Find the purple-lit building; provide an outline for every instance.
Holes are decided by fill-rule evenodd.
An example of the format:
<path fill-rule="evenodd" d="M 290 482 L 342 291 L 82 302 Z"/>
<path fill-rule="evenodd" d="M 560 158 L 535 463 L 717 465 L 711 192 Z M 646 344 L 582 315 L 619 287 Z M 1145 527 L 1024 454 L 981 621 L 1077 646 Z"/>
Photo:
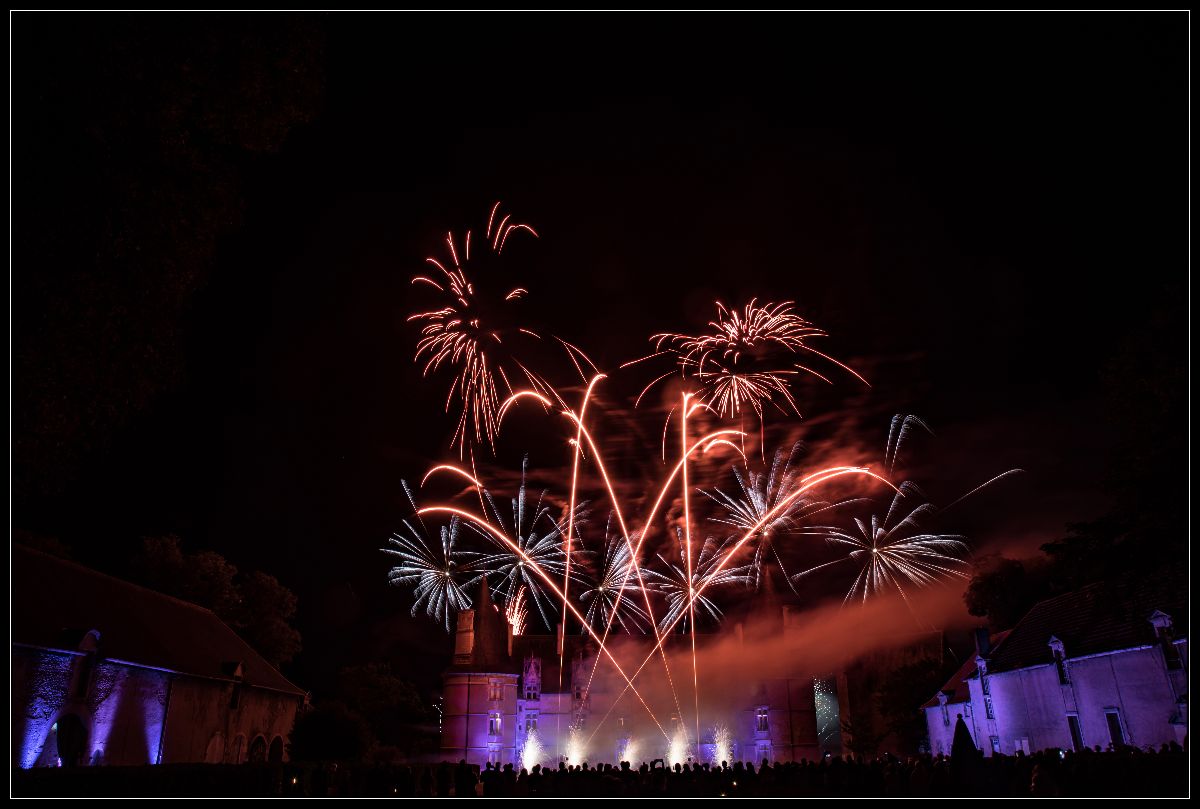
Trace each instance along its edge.
<path fill-rule="evenodd" d="M 286 739 L 306 695 L 253 650 L 211 611 L 16 544 L 12 552 L 12 766 L 135 765 L 194 762 L 233 763 L 284 759 Z"/>
<path fill-rule="evenodd" d="M 1027 753 L 1048 748 L 1073 749 L 1127 745 L 1143 747 L 1187 740 L 1187 652 L 1185 599 L 1152 581 L 1137 584 L 1098 584 L 1038 603 L 1011 631 L 996 637 L 991 645 L 981 637 L 975 657 L 956 674 L 937 695 L 923 706 L 933 752 L 949 752 L 957 714 L 961 714 L 975 742 L 985 755 Z"/>
<path fill-rule="evenodd" d="M 564 758 L 570 763 L 630 760 L 640 762 L 668 756 L 668 744 L 630 694 L 610 713 L 621 686 L 613 676 L 591 678 L 596 665 L 595 645 L 580 635 L 514 635 L 502 612 L 492 603 L 485 582 L 475 609 L 459 613 L 453 664 L 444 674 L 441 756 L 445 760 L 520 766 L 527 743 L 534 736 L 543 754 L 528 759 L 552 766 Z M 782 654 L 777 665 L 763 668 L 753 682 L 735 683 L 722 699 L 737 707 L 727 718 L 731 759 L 785 761 L 817 758 L 825 751 L 840 752 L 842 744 L 836 676 L 817 677 L 796 659 Z M 717 641 L 754 642 L 788 633 L 789 613 L 774 602 L 754 616 L 727 622 L 728 635 L 697 635 L 700 648 Z M 693 743 L 684 754 L 707 762 L 715 754 L 712 728 L 705 728 L 698 747 Z M 680 716 L 661 717 L 669 734 L 680 729 Z M 635 644 L 646 654 L 653 645 L 625 637 L 622 643 Z M 611 674 L 611 664 L 601 660 L 600 670 Z M 603 732 L 592 735 L 604 718 Z"/>

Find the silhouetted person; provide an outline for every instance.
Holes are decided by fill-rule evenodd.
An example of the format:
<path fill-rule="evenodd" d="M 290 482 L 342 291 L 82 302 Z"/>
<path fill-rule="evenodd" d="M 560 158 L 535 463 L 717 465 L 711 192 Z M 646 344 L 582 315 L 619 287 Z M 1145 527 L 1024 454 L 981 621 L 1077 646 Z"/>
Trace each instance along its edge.
<path fill-rule="evenodd" d="M 464 759 L 460 759 L 455 771 L 455 796 L 460 798 L 467 797 L 475 797 L 475 787 L 477 779 L 473 770 Z"/>

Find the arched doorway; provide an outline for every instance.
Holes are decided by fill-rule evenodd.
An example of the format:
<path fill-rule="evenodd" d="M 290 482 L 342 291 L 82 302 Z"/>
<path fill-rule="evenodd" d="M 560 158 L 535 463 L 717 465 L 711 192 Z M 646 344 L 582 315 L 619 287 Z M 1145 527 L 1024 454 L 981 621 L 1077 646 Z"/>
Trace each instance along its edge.
<path fill-rule="evenodd" d="M 203 762 L 211 764 L 218 764 L 222 762 L 224 758 L 225 739 L 222 733 L 218 731 L 213 735 L 208 744 Z"/>
<path fill-rule="evenodd" d="M 239 734 L 234 741 L 230 751 L 229 763 L 238 764 L 242 763 L 242 756 L 245 744 L 245 737 Z"/>
<path fill-rule="evenodd" d="M 61 766 L 66 767 L 78 766 L 82 764 L 87 740 L 87 732 L 82 720 L 74 714 L 66 714 L 59 718 L 55 726 L 56 735 L 57 755 Z"/>
<path fill-rule="evenodd" d="M 254 739 L 249 748 L 248 763 L 263 763 L 266 761 L 267 749 L 266 739 L 260 735 Z"/>
<path fill-rule="evenodd" d="M 276 736 L 269 747 L 268 756 L 268 762 L 272 764 L 277 764 L 282 763 L 283 757 L 283 742 L 281 737 Z"/>

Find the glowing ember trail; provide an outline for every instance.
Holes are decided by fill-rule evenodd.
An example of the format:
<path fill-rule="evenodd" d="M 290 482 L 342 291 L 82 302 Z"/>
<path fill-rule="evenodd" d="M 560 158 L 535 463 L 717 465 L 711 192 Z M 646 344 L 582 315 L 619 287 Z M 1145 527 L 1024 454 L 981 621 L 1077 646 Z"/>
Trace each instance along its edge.
<path fill-rule="evenodd" d="M 527 633 L 529 614 L 563 633 L 573 617 L 594 649 L 590 675 L 575 699 L 585 705 L 602 660 L 610 664 L 625 686 L 585 737 L 582 712 L 574 716 L 567 737 L 554 740 L 571 764 L 582 763 L 587 746 L 626 694 L 631 691 L 663 736 L 668 763 L 682 763 L 702 750 L 697 620 L 719 621 L 722 613 L 712 594 L 762 580 L 766 564 L 777 564 L 788 582 L 852 559 L 861 567 L 844 601 L 893 588 L 908 602 L 904 587 L 962 575 L 964 537 L 926 532 L 918 523 L 934 509 L 928 502 L 911 507 L 912 483 L 898 487 L 866 466 L 831 466 L 801 477 L 791 467 L 794 454 L 777 453 L 768 473 L 752 473 L 741 448 L 747 433 L 726 427 L 701 434 L 695 414 L 704 409 L 717 419 L 740 419 L 748 409 L 762 421 L 766 406 L 800 415 L 790 384 L 801 375 L 831 381 L 799 360 L 810 354 L 866 382 L 855 370 L 808 344 L 825 333 L 794 312 L 792 302 L 758 304 L 754 299 L 739 310 L 717 303 L 717 317 L 703 335 L 657 334 L 651 338 L 657 352 L 621 368 L 660 356 L 672 357 L 676 367 L 641 389 L 634 406 L 658 383 L 678 372 L 687 388 L 662 424 L 662 478 L 656 491 L 642 483 L 614 484 L 608 455 L 593 436 L 596 387 L 606 378 L 577 346 L 555 337 L 586 384 L 577 411 L 570 409 L 552 386 L 513 353 L 512 346 L 541 335 L 506 314 L 530 295 L 527 289 L 491 276 L 471 277 L 466 268 L 497 261 L 514 233 L 538 234 L 502 213 L 494 205 L 481 238 L 446 236 L 446 256 L 427 260 L 437 270 L 412 281 L 439 294 L 438 307 L 410 316 L 422 326 L 416 354 L 426 376 L 445 366 L 456 370 L 445 408 L 457 401 L 460 411 L 452 442 L 471 464 L 437 464 L 424 475 L 422 487 L 436 474 L 455 476 L 470 485 L 453 497 L 478 496 L 478 514 L 453 504 L 418 506 L 404 485 L 417 520 L 434 513 L 448 517 L 437 544 L 407 521 L 387 552 L 401 560 L 389 575 L 394 583 L 415 586 L 414 614 L 422 608 L 449 630 L 451 615 L 472 605 L 467 590 L 486 576 L 502 576 L 505 616 L 515 636 Z M 541 498 L 527 515 L 524 467 L 510 522 L 488 492 L 475 465 L 473 442 L 494 444 L 509 409 L 528 398 L 570 423 L 562 438 L 570 453 L 571 469 L 565 500 L 554 498 L 555 518 Z M 855 520 L 855 528 L 804 525 L 809 518 L 862 500 L 823 501 L 809 493 L 832 481 L 850 478 L 884 484 L 895 493 L 885 516 Z M 815 536 L 849 552 L 846 556 L 790 576 L 776 545 L 781 536 Z M 693 676 L 694 735 L 681 710 L 665 645 L 681 622 L 689 638 Z M 708 500 L 691 501 L 693 478 L 708 466 L 695 457 L 728 449 L 746 465 L 732 468 L 741 493 L 702 489 Z M 676 709 L 668 731 L 635 683 L 653 658 L 658 657 Z M 584 464 L 594 471 L 611 512 L 600 545 L 588 548 L 587 493 L 579 492 Z M 653 646 L 636 667 L 621 664 L 608 644 L 615 624 L 621 633 L 653 635 Z M 907 433 L 926 424 L 911 416 L 893 421 L 882 467 L 890 475 Z M 693 505 L 702 519 L 706 504 L 720 506 L 725 514 L 708 519 L 732 530 L 696 545 Z M 713 764 L 734 758 L 734 735 L 726 725 L 712 726 Z M 547 754 L 534 726 L 525 735 L 519 760 L 527 769 Z M 500 550 L 486 555 L 456 547 L 464 525 Z M 616 748 L 619 759 L 632 760 L 637 749 L 629 732 L 623 729 Z M 647 498 L 635 500 L 646 513 L 634 513 L 617 492 L 628 489 Z M 668 459 L 668 436 L 678 413 L 678 458 Z M 558 646 L 560 695 L 567 663 L 564 643 Z M 680 492 L 682 516 L 664 503 Z M 955 503 L 1018 470 L 1012 470 L 976 488 Z M 645 545 L 657 529 L 663 532 L 656 545 Z M 664 750 L 642 739 L 643 750 Z"/>
<path fill-rule="evenodd" d="M 426 358 L 422 373 L 427 376 L 445 366 L 456 369 L 446 401 L 447 412 L 456 398 L 460 405 L 460 416 L 451 441 L 464 455 L 470 439 L 494 445 L 500 399 L 512 393 L 511 379 L 519 379 L 535 390 L 558 399 L 553 387 L 543 377 L 526 367 L 501 336 L 507 333 L 540 339 L 540 335 L 525 326 L 514 326 L 508 321 L 515 320 L 515 307 L 528 292 L 519 286 L 502 295 L 487 295 L 484 284 L 478 287 L 466 271 L 471 260 L 471 232 L 467 230 L 464 241 L 457 242 L 452 232 L 445 235 L 446 255 L 425 259 L 437 272 L 430 276 L 415 276 L 411 283 L 431 287 L 440 297 L 435 308 L 414 313 L 407 320 L 423 323 L 414 360 Z M 476 262 L 496 263 L 513 231 L 538 235 L 529 225 L 510 222 L 507 214 L 497 224 L 498 201 L 489 215 L 483 251 L 476 250 Z M 497 280 L 488 276 L 489 287 Z M 461 259 L 458 247 L 463 246 Z"/>

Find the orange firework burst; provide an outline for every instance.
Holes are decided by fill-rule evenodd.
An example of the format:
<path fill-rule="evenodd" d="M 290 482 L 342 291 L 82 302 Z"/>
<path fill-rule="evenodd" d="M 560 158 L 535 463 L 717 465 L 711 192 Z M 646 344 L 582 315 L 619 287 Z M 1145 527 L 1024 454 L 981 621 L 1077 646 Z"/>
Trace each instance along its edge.
<path fill-rule="evenodd" d="M 701 384 L 703 401 L 724 417 L 734 417 L 749 406 L 761 419 L 765 405 L 772 404 L 784 412 L 800 413 L 789 388 L 790 379 L 801 374 L 809 374 L 827 382 L 831 381 L 818 371 L 796 361 L 796 356 L 806 352 L 833 363 L 866 383 L 860 375 L 847 366 L 808 345 L 808 339 L 826 336 L 825 332 L 792 311 L 793 302 L 758 304 L 752 299 L 740 312 L 717 302 L 718 318 L 710 323 L 712 332 L 697 336 L 669 333 L 657 334 L 651 337 L 658 355 L 676 356 L 679 373 Z"/>
<path fill-rule="evenodd" d="M 519 324 L 515 316 L 515 305 L 529 293 L 522 287 L 492 289 L 501 274 L 493 272 L 475 280 L 466 272 L 472 261 L 478 264 L 494 263 L 502 254 L 509 240 L 522 233 L 538 236 L 531 226 L 511 221 L 511 215 L 500 216 L 500 202 L 493 205 L 482 240 L 468 230 L 462 240 L 447 232 L 445 256 L 425 259 L 438 272 L 414 277 L 411 283 L 430 286 L 441 295 L 441 307 L 412 314 L 407 320 L 424 323 L 414 359 L 426 358 L 422 373 L 427 376 L 444 365 L 457 369 L 446 400 L 447 412 L 456 398 L 462 410 L 451 442 L 464 451 L 468 441 L 495 443 L 499 403 L 513 393 L 512 379 L 558 401 L 558 397 L 550 383 L 519 360 L 509 344 L 528 338 L 541 340 L 541 335 Z M 563 342 L 568 352 L 575 351 L 586 361 L 579 350 Z"/>

